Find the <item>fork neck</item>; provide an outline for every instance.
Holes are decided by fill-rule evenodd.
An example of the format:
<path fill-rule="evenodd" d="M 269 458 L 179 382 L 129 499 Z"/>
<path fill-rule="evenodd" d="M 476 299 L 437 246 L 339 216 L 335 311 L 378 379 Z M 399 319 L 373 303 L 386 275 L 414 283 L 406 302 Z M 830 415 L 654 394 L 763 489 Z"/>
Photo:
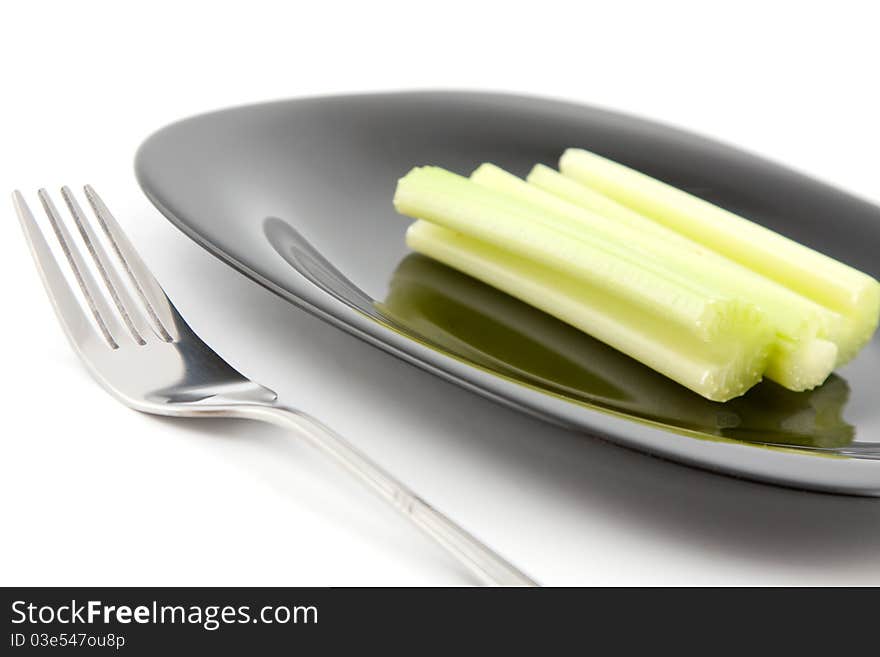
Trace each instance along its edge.
<path fill-rule="evenodd" d="M 207 381 L 201 383 L 174 387 L 173 393 L 160 399 L 154 400 L 162 403 L 187 407 L 192 414 L 229 415 L 243 415 L 246 409 L 262 409 L 281 408 L 275 391 L 248 380 L 243 379 L 239 381 L 228 381 L 220 383 Z"/>

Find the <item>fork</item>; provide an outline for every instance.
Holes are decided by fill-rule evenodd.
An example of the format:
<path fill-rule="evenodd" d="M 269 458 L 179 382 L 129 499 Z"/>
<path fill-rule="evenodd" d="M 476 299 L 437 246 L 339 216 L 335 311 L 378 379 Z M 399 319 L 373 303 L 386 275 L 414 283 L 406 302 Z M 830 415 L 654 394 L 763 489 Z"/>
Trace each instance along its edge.
<path fill-rule="evenodd" d="M 95 190 L 87 184 L 83 191 L 107 246 L 103 245 L 93 225 L 68 187 L 61 187 L 61 194 L 80 239 L 75 242 L 46 189 L 39 190 L 38 197 L 69 266 L 64 272 L 19 190 L 13 193 L 13 201 L 40 275 L 67 337 L 94 378 L 112 395 L 131 408 L 147 413 L 181 417 L 226 417 L 258 420 L 291 429 L 385 500 L 448 551 L 484 583 L 492 585 L 537 586 L 533 580 L 408 489 L 323 423 L 299 410 L 281 404 L 276 393 L 239 373 L 194 333 L 165 294 Z M 103 287 L 85 264 L 90 259 Z M 82 300 L 74 292 L 78 287 Z"/>

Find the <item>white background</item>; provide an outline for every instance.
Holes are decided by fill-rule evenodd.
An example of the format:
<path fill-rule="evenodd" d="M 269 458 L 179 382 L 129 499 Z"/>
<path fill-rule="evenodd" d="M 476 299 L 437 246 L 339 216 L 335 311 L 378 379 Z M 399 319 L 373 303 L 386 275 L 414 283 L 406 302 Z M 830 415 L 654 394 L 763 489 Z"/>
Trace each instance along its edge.
<path fill-rule="evenodd" d="M 880 501 L 803 493 L 729 479 L 656 460 L 540 423 L 441 382 L 303 314 L 223 266 L 172 228 L 141 195 L 132 173 L 133 150 L 151 131 L 182 116 L 239 103 L 319 93 L 398 88 L 460 88 L 510 90 L 567 98 L 633 112 L 722 138 L 880 202 L 877 155 L 880 151 L 877 18 L 864 3 L 736 3 L 725 11 L 708 2 L 542 2 L 188 3 L 6 2 L 0 10 L 0 77 L 6 92 L 0 113 L 0 191 L 89 182 L 99 188 L 193 328 L 242 370 L 333 426 L 432 502 L 547 584 L 880 584 Z M 0 214 L 0 261 L 5 309 L 1 321 L 3 428 L 0 438 L 0 584 L 185 585 L 313 585 L 468 584 L 472 581 L 436 547 L 289 435 L 273 428 L 222 421 L 172 421 L 139 415 L 120 406 L 91 382 L 62 338 L 24 244 L 10 204 Z"/>

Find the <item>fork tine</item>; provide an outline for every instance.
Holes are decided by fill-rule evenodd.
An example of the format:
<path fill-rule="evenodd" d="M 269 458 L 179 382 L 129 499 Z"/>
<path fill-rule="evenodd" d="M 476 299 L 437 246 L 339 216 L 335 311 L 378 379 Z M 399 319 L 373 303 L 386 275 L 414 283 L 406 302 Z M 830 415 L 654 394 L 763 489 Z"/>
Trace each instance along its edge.
<path fill-rule="evenodd" d="M 140 317 L 132 314 L 138 312 L 137 305 L 133 303 L 112 262 L 97 239 L 79 204 L 68 187 L 63 185 L 60 192 L 73 218 L 81 238 L 92 258 L 110 296 L 113 303 L 135 341 L 141 346 L 146 343 L 142 334 L 143 322 L 137 322 L 142 326 L 136 326 L 135 322 Z"/>
<path fill-rule="evenodd" d="M 13 203 L 36 265 L 59 320 L 70 338 L 75 344 L 94 332 L 84 309 L 76 297 L 68 281 L 60 267 L 22 194 L 17 189 L 13 194 Z M 118 347 L 102 318 L 91 302 L 90 309 L 105 341 L 114 349 Z M 81 279 L 76 277 L 82 289 L 84 285 Z M 64 248 L 65 253 L 69 253 L 69 249 Z"/>
<path fill-rule="evenodd" d="M 170 342 L 179 337 L 177 333 L 178 314 L 160 286 L 96 191 L 89 185 L 84 185 L 84 191 L 99 223 L 138 294 L 148 314 L 154 329 L 163 340 Z"/>
<path fill-rule="evenodd" d="M 120 346 L 118 338 L 123 332 L 114 313 L 109 306 L 91 272 L 85 264 L 79 248 L 71 236 L 66 225 L 46 189 L 38 189 L 38 196 L 49 219 L 50 223 L 68 262 L 71 270 L 90 309 L 102 333 L 110 346 L 115 349 Z"/>

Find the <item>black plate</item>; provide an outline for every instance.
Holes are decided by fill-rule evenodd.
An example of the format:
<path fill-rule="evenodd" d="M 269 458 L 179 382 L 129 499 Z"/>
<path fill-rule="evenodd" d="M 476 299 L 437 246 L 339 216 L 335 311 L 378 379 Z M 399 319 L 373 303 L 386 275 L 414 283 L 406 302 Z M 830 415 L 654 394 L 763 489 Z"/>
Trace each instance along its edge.
<path fill-rule="evenodd" d="M 414 165 L 435 164 L 466 174 L 487 160 L 523 176 L 536 161 L 553 166 L 562 150 L 572 146 L 585 147 L 680 187 L 880 277 L 880 209 L 841 191 L 732 147 L 663 125 L 599 109 L 543 99 L 497 94 L 436 92 L 342 96 L 277 102 L 216 112 L 176 123 L 152 135 L 137 152 L 136 171 L 145 193 L 175 225 L 219 257 L 287 299 L 359 337 L 436 374 L 511 406 L 642 450 L 703 467 L 782 484 L 845 493 L 880 495 L 880 410 L 877 405 L 880 338 L 876 338 L 855 360 L 816 391 L 794 394 L 766 381 L 743 397 L 724 404 L 711 403 L 589 337 L 501 293 L 423 257 L 407 253 L 403 237 L 408 220 L 395 214 L 391 202 L 396 180 Z"/>

